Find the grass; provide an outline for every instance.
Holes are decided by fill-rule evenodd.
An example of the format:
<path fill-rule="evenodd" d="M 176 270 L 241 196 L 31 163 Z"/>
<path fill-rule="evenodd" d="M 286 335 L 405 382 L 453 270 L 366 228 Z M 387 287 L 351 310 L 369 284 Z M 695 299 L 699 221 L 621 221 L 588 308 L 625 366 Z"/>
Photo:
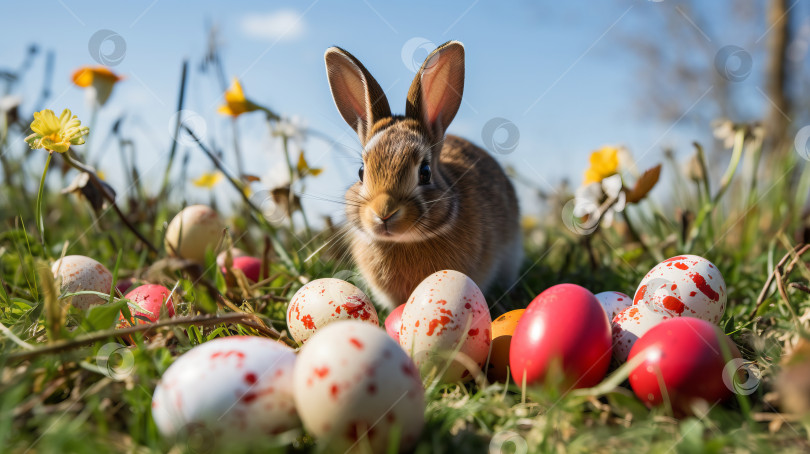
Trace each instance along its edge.
<path fill-rule="evenodd" d="M 227 241 L 266 260 L 270 278 L 254 286 L 228 286 L 209 255 L 206 267 L 195 267 L 154 252 L 132 230 L 154 245 L 162 244 L 164 224 L 182 207 L 163 197 L 172 185 L 151 192 L 138 182 L 117 200 L 124 205 L 119 218 L 109 204 L 94 211 L 85 199 L 31 186 L 50 160 L 44 150 L 27 152 L 16 137 L 24 133 L 28 120 L 20 120 L 4 128 L 1 142 L 5 180 L 0 208 L 5 225 L 0 236 L 0 372 L 0 443 L 3 452 L 208 452 L 205 440 L 167 440 L 160 437 L 150 415 L 151 394 L 161 375 L 177 356 L 210 339 L 239 334 L 272 336 L 285 330 L 286 302 L 307 279 L 348 275 L 361 286 L 339 246 L 321 247 L 340 232 L 303 229 L 303 212 L 293 214 L 300 222 L 281 226 L 268 222 L 248 196 L 234 211 Z M 631 394 L 623 370 L 610 375 L 603 387 L 564 395 L 553 386 L 525 389 L 509 384 L 428 386 L 425 430 L 415 452 L 585 452 L 626 451 L 673 452 L 805 452 L 810 449 L 808 408 L 787 411 L 782 402 L 800 399 L 779 381 L 791 366 L 784 358 L 806 334 L 810 308 L 806 285 L 810 277 L 797 236 L 803 235 L 802 213 L 810 186 L 809 166 L 791 149 L 778 145 L 763 148 L 754 130 L 739 125 L 734 150 L 711 158 L 728 168 L 712 170 L 698 147 L 700 175 L 684 176 L 675 161 L 667 157 L 662 168 L 675 182 L 672 188 L 656 187 L 659 203 L 650 198 L 627 208 L 619 222 L 582 237 L 567 229 L 560 214 L 564 202 L 549 201 L 550 212 L 525 223 L 527 256 L 518 287 L 502 298 L 500 292 L 489 296 L 494 315 L 525 305 L 546 287 L 563 282 L 577 283 L 595 292 L 617 290 L 632 294 L 644 274 L 661 259 L 686 252 L 707 257 L 720 268 L 728 286 L 729 303 L 721 326 L 762 374 L 757 390 L 686 418 L 676 418 L 664 408 L 648 410 Z M 117 277 L 143 279 L 175 288 L 183 302 L 178 309 L 182 324 L 161 323 L 147 340 L 142 331 L 129 333 L 134 344 L 110 356 L 108 344 L 123 342 L 113 326 L 125 304 L 114 294 L 109 303 L 84 312 L 63 305 L 50 274 L 50 263 L 64 252 L 91 256 L 109 267 Z M 315 450 L 312 438 L 296 433 L 279 447 L 276 439 L 266 449 L 281 452 Z M 230 175 L 216 190 L 245 194 L 246 183 Z M 289 162 L 292 175 L 301 182 L 308 173 Z M 207 155 L 216 163 L 216 153 L 200 142 L 199 156 Z M 282 192 L 290 206 L 296 206 L 295 194 Z M 709 174 L 723 175 L 714 188 Z M 51 166 L 63 163 L 56 154 Z M 132 365 L 120 362 L 131 355 Z"/>

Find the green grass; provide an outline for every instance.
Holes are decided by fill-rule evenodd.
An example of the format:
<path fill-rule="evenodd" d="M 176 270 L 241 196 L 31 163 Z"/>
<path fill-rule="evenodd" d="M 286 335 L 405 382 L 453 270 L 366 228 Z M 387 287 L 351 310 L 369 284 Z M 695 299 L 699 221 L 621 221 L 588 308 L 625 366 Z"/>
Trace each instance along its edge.
<path fill-rule="evenodd" d="M 227 287 L 210 255 L 207 266 L 197 270 L 150 251 L 110 209 L 94 214 L 85 200 L 45 187 L 41 198 L 34 183 L 45 166 L 45 151 L 20 152 L 20 143 L 2 143 L 5 170 L 28 169 L 1 188 L 4 227 L 0 236 L 0 345 L 0 452 L 208 452 L 204 440 L 162 440 L 150 416 L 151 393 L 160 377 L 177 356 L 212 338 L 239 334 L 268 335 L 285 330 L 286 302 L 307 279 L 347 274 L 351 267 L 339 246 L 321 248 L 333 234 L 271 225 L 246 203 L 236 208 L 230 222 L 235 245 L 254 255 L 268 254 L 270 280 L 253 288 Z M 782 258 L 796 249 L 810 181 L 806 163 L 791 149 L 744 147 L 741 134 L 735 152 L 715 159 L 725 164 L 748 160 L 757 175 L 739 175 L 735 165 L 712 172 L 725 177 L 711 184 L 708 179 L 687 180 L 674 162 L 665 161 L 663 169 L 676 183 L 672 188 L 656 187 L 652 193 L 659 202 L 648 199 L 627 209 L 625 219 L 585 237 L 566 230 L 557 204 L 526 229 L 526 259 L 520 284 L 505 296 L 489 295 L 494 317 L 511 308 L 525 307 L 534 296 L 553 284 L 568 282 L 580 284 L 595 292 L 614 290 L 632 294 L 644 274 L 661 259 L 685 252 L 705 256 L 720 268 L 728 286 L 729 304 L 721 325 L 762 373 L 761 385 L 749 396 L 742 395 L 696 416 L 678 419 L 662 408 L 647 410 L 632 394 L 622 374 L 610 376 L 619 386 L 563 395 L 553 387 L 522 390 L 514 385 L 448 385 L 428 388 L 425 429 L 416 452 L 484 452 L 502 442 L 503 452 L 577 452 L 634 451 L 667 452 L 807 452 L 810 416 L 783 411 L 782 401 L 792 397 L 778 384 L 786 353 L 806 332 L 810 311 L 810 299 L 801 287 L 810 280 L 810 271 L 801 257 L 766 288 L 764 302 L 756 309 L 757 299 Z M 119 278 L 132 277 L 177 288 L 182 300 L 178 315 L 206 317 L 204 322 L 160 327 L 149 339 L 134 333 L 130 374 L 109 377 L 123 365 L 98 363 L 97 354 L 106 344 L 122 342 L 112 330 L 124 304 L 117 299 L 86 312 L 66 308 L 56 293 L 49 267 L 66 249 L 67 253 L 91 256 L 109 267 Z M 162 245 L 163 226 L 181 207 L 138 185 L 135 198 L 117 197 L 130 223 L 154 245 Z M 267 447 L 281 452 L 314 450 L 313 440 L 301 433 L 289 445 Z M 215 190 L 236 191 L 242 182 L 230 179 Z M 40 237 L 38 217 L 40 202 L 45 237 Z"/>

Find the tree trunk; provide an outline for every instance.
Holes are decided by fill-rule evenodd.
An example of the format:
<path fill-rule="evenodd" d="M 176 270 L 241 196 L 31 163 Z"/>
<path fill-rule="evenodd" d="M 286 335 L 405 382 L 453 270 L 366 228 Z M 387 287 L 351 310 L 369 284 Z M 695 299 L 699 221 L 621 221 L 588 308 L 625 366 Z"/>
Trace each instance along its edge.
<path fill-rule="evenodd" d="M 767 40 L 767 55 L 768 59 L 765 76 L 765 92 L 768 98 L 767 114 L 765 119 L 766 135 L 766 144 L 772 147 L 776 147 L 786 139 L 790 122 L 791 108 L 789 99 L 786 93 L 789 75 L 788 67 L 787 48 L 790 41 L 790 35 L 791 13 L 788 0 L 770 0 L 768 15 L 768 20 L 766 25 L 769 29 Z"/>

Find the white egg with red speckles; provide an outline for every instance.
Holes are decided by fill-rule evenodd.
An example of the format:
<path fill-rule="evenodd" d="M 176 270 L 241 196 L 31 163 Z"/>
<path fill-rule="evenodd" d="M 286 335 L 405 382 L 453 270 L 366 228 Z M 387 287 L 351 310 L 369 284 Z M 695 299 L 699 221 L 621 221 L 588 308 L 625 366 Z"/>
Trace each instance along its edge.
<path fill-rule="evenodd" d="M 597 293 L 595 296 L 605 311 L 609 320 L 613 320 L 618 313 L 633 304 L 632 299 L 624 293 L 612 291 Z"/>
<path fill-rule="evenodd" d="M 205 205 L 192 205 L 181 210 L 170 222 L 165 233 L 164 244 L 168 254 L 174 256 L 183 258 L 200 264 L 204 263 L 207 250 L 214 251 L 223 235 L 225 224 L 215 210 Z"/>
<path fill-rule="evenodd" d="M 418 439 L 424 424 L 424 389 L 418 372 L 412 360 L 383 329 L 370 324 L 352 320 L 342 320 L 330 324 L 317 332 L 300 350 L 294 372 L 294 397 L 304 427 L 317 438 L 320 446 L 330 452 L 387 452 L 393 435 L 398 436 L 400 450 L 408 450 Z"/>
<path fill-rule="evenodd" d="M 612 319 L 613 363 L 619 365 L 626 361 L 632 347 L 639 338 L 653 327 L 665 320 L 676 317 L 676 315 L 662 308 L 645 304 L 639 304 L 628 307 L 621 311 Z"/>
<path fill-rule="evenodd" d="M 63 294 L 84 291 L 92 291 L 106 294 L 110 293 L 112 286 L 112 274 L 104 265 L 89 257 L 78 255 L 70 255 L 57 260 L 52 266 L 52 272 L 55 279 L 61 277 L 61 286 L 59 291 Z M 109 300 L 96 295 L 86 294 L 72 296 L 69 301 L 75 308 L 86 309 L 94 305 L 103 304 Z"/>
<path fill-rule="evenodd" d="M 232 336 L 208 341 L 192 349 L 178 358 L 164 373 L 153 394 L 152 415 L 161 434 L 166 437 L 183 436 L 189 431 L 204 430 L 212 439 L 247 443 L 299 427 L 300 422 L 293 399 L 293 370 L 296 358 L 294 351 L 285 345 L 266 338 L 250 336 Z"/>
<path fill-rule="evenodd" d="M 666 260 L 655 266 L 642 280 L 634 296 L 634 305 L 643 302 L 669 311 L 678 316 L 690 316 L 702 319 L 715 324 L 719 323 L 724 313 L 727 298 L 725 282 L 717 267 L 703 257 L 692 255 L 680 255 Z"/>
<path fill-rule="evenodd" d="M 445 371 L 442 376 L 442 382 L 456 382 L 471 378 L 476 371 L 471 369 L 470 365 L 484 366 L 491 343 L 491 316 L 484 296 L 478 287 L 468 276 L 453 270 L 443 270 L 428 276 L 412 292 L 402 313 L 399 342 L 403 349 L 410 354 L 423 374 Z"/>
<path fill-rule="evenodd" d="M 311 281 L 303 286 L 295 293 L 288 306 L 286 319 L 290 334 L 298 343 L 304 343 L 318 330 L 330 323 L 339 320 L 358 320 L 379 326 L 379 321 L 377 313 L 371 301 L 364 292 L 349 282 L 333 278 L 325 278 Z"/>

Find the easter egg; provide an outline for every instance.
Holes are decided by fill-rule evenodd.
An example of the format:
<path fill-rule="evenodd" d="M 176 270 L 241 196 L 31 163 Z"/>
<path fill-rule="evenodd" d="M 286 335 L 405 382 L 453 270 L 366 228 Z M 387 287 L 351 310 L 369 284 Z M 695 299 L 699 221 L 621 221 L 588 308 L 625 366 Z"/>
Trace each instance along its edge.
<path fill-rule="evenodd" d="M 387 452 L 394 434 L 398 436 L 400 450 L 407 451 L 417 440 L 424 424 L 424 389 L 418 372 L 410 357 L 380 328 L 364 322 L 342 320 L 330 324 L 317 332 L 300 350 L 294 372 L 294 397 L 304 428 L 318 439 L 318 444 L 329 452 Z"/>
<path fill-rule="evenodd" d="M 222 448 L 230 443 L 249 444 L 300 426 L 293 398 L 293 370 L 297 355 L 289 347 L 266 338 L 247 336 L 233 336 L 211 340 L 195 347 L 181 356 L 165 371 L 153 394 L 152 415 L 159 431 L 164 437 L 177 437 L 189 432 L 202 433 L 213 443 L 222 443 Z"/>
<path fill-rule="evenodd" d="M 358 320 L 379 326 L 378 316 L 373 305 L 364 292 L 349 282 L 333 278 L 325 278 L 311 281 L 303 286 L 295 293 L 288 306 L 286 320 L 290 334 L 298 343 L 304 343 L 319 329 L 336 320 Z"/>
<path fill-rule="evenodd" d="M 666 260 L 655 266 L 642 280 L 634 296 L 634 305 L 643 302 L 668 310 L 677 316 L 693 316 L 717 324 L 723 316 L 727 299 L 725 282 L 719 270 L 710 262 L 704 258 L 693 255 L 680 255 Z"/>
<path fill-rule="evenodd" d="M 694 400 L 701 399 L 713 404 L 731 396 L 733 386 L 725 385 L 733 383 L 733 370 L 726 367 L 726 362 L 741 357 L 735 344 L 713 324 L 704 320 L 691 317 L 676 317 L 662 322 L 651 329 L 638 340 L 630 351 L 629 361 L 640 355 L 644 358 L 641 364 L 631 371 L 629 378 L 630 385 L 637 397 L 650 407 L 662 404 L 667 398 L 675 409 L 687 413 Z"/>
<path fill-rule="evenodd" d="M 207 206 L 201 205 L 193 205 L 185 208 L 176 215 L 169 224 L 165 233 L 164 245 L 169 255 L 186 259 L 200 264 L 204 263 L 207 250 L 215 250 L 222 236 L 225 225 L 215 210 Z"/>
<path fill-rule="evenodd" d="M 612 321 L 613 360 L 616 365 L 621 364 L 625 362 L 633 346 L 639 338 L 653 327 L 665 320 L 676 316 L 668 311 L 659 307 L 645 304 L 640 304 L 628 307 L 621 311 Z"/>
<path fill-rule="evenodd" d="M 392 311 L 387 317 L 384 322 L 385 328 L 388 333 L 395 341 L 399 342 L 399 336 L 401 325 L 401 319 L 405 304 L 401 304 Z"/>
<path fill-rule="evenodd" d="M 627 295 L 620 292 L 608 291 L 596 294 L 595 296 L 605 311 L 608 317 L 608 320 L 613 320 L 619 312 L 633 304 L 633 300 Z"/>
<path fill-rule="evenodd" d="M 518 309 L 506 313 L 497 318 L 492 322 L 491 331 L 492 338 L 490 351 L 489 366 L 487 373 L 488 380 L 492 382 L 505 382 L 508 377 L 509 358 L 510 346 L 513 334 L 521 317 L 526 309 Z"/>
<path fill-rule="evenodd" d="M 241 271 L 250 282 L 255 283 L 259 281 L 261 276 L 263 278 L 267 277 L 266 269 L 263 277 L 261 272 L 262 266 L 262 260 L 254 257 L 246 256 L 241 256 L 233 258 L 232 265 L 233 269 L 237 269 Z M 226 274 L 226 269 L 223 265 L 222 272 Z"/>
<path fill-rule="evenodd" d="M 428 276 L 414 289 L 403 310 L 399 341 L 400 345 L 411 356 L 423 375 L 442 373 L 442 382 L 454 382 L 467 379 L 484 366 L 490 347 L 491 318 L 485 298 L 476 284 L 464 274 L 454 270 L 443 270 Z"/>
<path fill-rule="evenodd" d="M 174 303 L 171 298 L 171 291 L 167 288 L 161 285 L 153 284 L 146 284 L 138 287 L 126 294 L 125 298 L 140 307 L 143 311 L 131 308 L 131 313 L 136 324 L 141 324 L 145 323 L 140 317 L 145 318 L 152 322 L 157 322 L 161 314 L 161 310 L 165 305 L 167 317 L 174 317 L 175 313 Z"/>
<path fill-rule="evenodd" d="M 112 288 L 112 274 L 104 265 L 89 257 L 78 255 L 70 255 L 57 260 L 52 266 L 52 272 L 55 279 L 61 278 L 60 294 L 73 293 L 83 291 L 91 291 L 109 294 Z M 79 309 L 86 309 L 94 305 L 107 303 L 108 299 L 95 295 L 86 294 L 69 297 L 70 304 Z"/>
<path fill-rule="evenodd" d="M 611 337 L 610 326 L 605 312 L 593 294 L 584 288 L 574 284 L 560 284 L 549 288 L 536 297 L 529 305 L 518 323 L 512 338 L 510 353 L 510 365 L 513 378 L 517 384 L 533 385 L 543 382 L 549 373 L 558 374 L 566 388 L 582 388 L 594 386 L 604 377 L 611 361 Z"/>

